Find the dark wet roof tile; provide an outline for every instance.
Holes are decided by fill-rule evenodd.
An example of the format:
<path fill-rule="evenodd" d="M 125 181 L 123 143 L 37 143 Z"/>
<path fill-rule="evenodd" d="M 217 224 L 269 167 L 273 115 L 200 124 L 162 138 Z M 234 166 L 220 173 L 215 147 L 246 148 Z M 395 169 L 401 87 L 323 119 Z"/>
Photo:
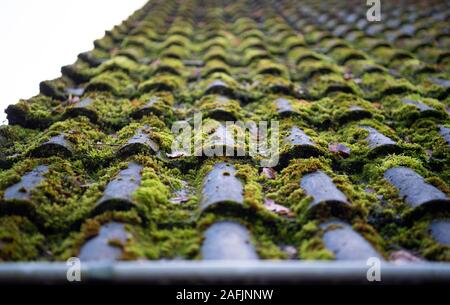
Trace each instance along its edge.
<path fill-rule="evenodd" d="M 243 193 L 243 184 L 236 176 L 236 169 L 232 164 L 224 163 L 217 163 L 210 172 L 206 176 L 202 188 L 202 194 L 200 203 L 200 207 L 203 211 L 211 206 L 223 204 L 233 204 L 242 205 L 244 200 Z"/>
<path fill-rule="evenodd" d="M 307 195 L 312 197 L 312 201 L 309 206 L 312 208 L 321 204 L 326 204 L 333 205 L 331 204 L 348 205 L 349 202 L 345 195 L 337 188 L 331 179 L 328 175 L 321 171 L 318 171 L 313 173 L 308 174 L 303 177 L 300 183 L 301 188 L 305 191 Z"/>
<path fill-rule="evenodd" d="M 96 204 L 95 208 L 97 212 L 106 210 L 117 209 L 127 209 L 135 204 L 134 203 L 132 196 L 135 190 L 139 187 L 141 180 L 141 174 L 142 166 L 134 162 L 130 162 L 127 168 L 120 171 L 116 177 L 110 182 L 109 182 L 104 191 L 103 195 Z"/>
<path fill-rule="evenodd" d="M 385 152 L 388 151 L 398 150 L 397 143 L 390 138 L 384 135 L 374 128 L 367 126 L 363 126 L 361 127 L 369 132 L 369 133 L 366 139 L 365 139 L 368 143 L 369 148 L 373 151 L 377 150 L 379 151 L 381 150 Z"/>
<path fill-rule="evenodd" d="M 426 183 L 422 177 L 414 171 L 405 167 L 394 167 L 387 170 L 384 175 L 385 179 L 399 190 L 399 195 L 409 204 L 414 208 L 420 206 L 427 204 L 441 204 L 449 207 L 450 199 L 447 195 L 432 185 Z"/>
<path fill-rule="evenodd" d="M 243 226 L 237 223 L 229 221 L 223 221 L 213 224 L 205 233 L 205 239 L 202 245 L 201 254 L 202 252 L 202 258 L 206 260 L 254 260 L 259 258 L 252 244 L 248 230 Z"/>
<path fill-rule="evenodd" d="M 123 224 L 115 222 L 111 222 L 104 225 L 100 228 L 98 235 L 91 239 L 86 242 L 82 247 L 79 254 L 79 259 L 84 262 L 91 261 L 103 261 L 101 262 L 114 261 L 120 259 L 122 251 L 119 245 L 114 245 L 113 242 L 125 244 L 128 235 Z"/>
<path fill-rule="evenodd" d="M 48 167 L 44 165 L 40 165 L 35 168 L 29 172 L 22 176 L 21 180 L 17 183 L 5 189 L 3 197 L 4 200 L 29 201 L 31 193 L 36 187 L 44 178 L 44 174 L 48 173 Z"/>
<path fill-rule="evenodd" d="M 333 252 L 334 255 L 337 260 L 366 260 L 370 258 L 382 258 L 380 254 L 376 252 L 372 245 L 360 235 L 351 228 L 348 224 L 337 221 L 331 221 L 321 225 L 322 229 L 324 230 L 323 239 L 326 248 Z"/>
<path fill-rule="evenodd" d="M 450 245 L 450 222 L 447 220 L 438 220 L 433 222 L 432 222 L 429 228 L 434 239 L 440 243 L 441 244 Z"/>
<path fill-rule="evenodd" d="M 66 138 L 64 134 L 60 134 L 51 138 L 46 142 L 41 144 L 37 148 L 32 151 L 32 155 L 36 157 L 48 157 L 52 156 L 57 155 L 65 157 L 71 157 L 73 153 L 72 145 Z"/>
<path fill-rule="evenodd" d="M 150 137 L 144 129 L 137 129 L 134 135 L 122 146 L 121 146 L 117 152 L 118 155 L 123 156 L 129 156 L 134 154 L 143 153 L 149 153 L 154 154 L 159 151 L 159 145 L 153 140 Z M 144 128 L 148 128 L 146 125 Z"/>

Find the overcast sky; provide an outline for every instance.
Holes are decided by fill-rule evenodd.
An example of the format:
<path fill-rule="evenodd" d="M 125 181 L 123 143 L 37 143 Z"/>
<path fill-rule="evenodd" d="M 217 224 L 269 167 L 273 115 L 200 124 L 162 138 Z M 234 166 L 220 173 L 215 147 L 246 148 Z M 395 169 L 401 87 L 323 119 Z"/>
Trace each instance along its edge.
<path fill-rule="evenodd" d="M 6 115 L 3 110 L 10 104 L 15 103 L 21 98 L 28 98 L 38 93 L 40 81 L 59 77 L 61 66 L 73 63 L 79 53 L 92 49 L 94 40 L 103 36 L 104 31 L 119 23 L 145 4 L 148 0 L 125 0 L 121 1 L 101 0 L 0 0 L 0 120 L 0 124 L 6 123 Z"/>

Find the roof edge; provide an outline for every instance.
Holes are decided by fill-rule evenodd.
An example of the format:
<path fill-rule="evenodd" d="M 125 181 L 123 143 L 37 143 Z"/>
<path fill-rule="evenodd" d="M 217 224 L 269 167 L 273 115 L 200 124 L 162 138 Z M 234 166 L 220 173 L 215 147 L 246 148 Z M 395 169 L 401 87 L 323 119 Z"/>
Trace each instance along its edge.
<path fill-rule="evenodd" d="M 113 262 L 109 263 L 97 262 L 81 263 L 81 284 L 98 283 L 175 284 L 179 283 L 188 284 L 212 284 L 216 283 L 265 284 L 283 283 L 310 284 L 358 284 L 362 285 L 385 284 L 413 284 L 450 283 L 450 263 L 407 263 L 403 264 L 381 263 L 380 268 L 381 282 L 371 282 L 367 280 L 367 274 L 370 268 L 365 261 L 339 262 L 332 262 L 310 261 L 305 262 L 293 261 L 169 261 L 137 262 Z M 35 262 L 37 263 L 0 263 L 0 284 L 74 284 L 66 279 L 69 267 L 64 263 Z"/>

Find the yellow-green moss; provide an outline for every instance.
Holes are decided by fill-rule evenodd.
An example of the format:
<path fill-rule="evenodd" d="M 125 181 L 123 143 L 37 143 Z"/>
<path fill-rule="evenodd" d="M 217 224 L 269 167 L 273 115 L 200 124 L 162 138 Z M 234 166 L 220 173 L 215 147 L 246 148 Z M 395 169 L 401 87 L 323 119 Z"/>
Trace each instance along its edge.
<path fill-rule="evenodd" d="M 28 261 L 37 259 L 43 250 L 43 245 L 45 238 L 29 220 L 21 216 L 8 216 L 0 218 L 0 262 L 5 261 Z"/>
<path fill-rule="evenodd" d="M 44 179 L 30 192 L 30 201 L 25 202 L 14 200 L 1 203 L 8 206 L 12 211 L 16 206 L 18 210 L 23 208 L 18 206 L 26 205 L 27 215 L 31 216 L 44 230 L 54 231 L 63 230 L 69 227 L 73 224 L 86 216 L 89 210 L 89 206 L 78 201 L 83 191 L 83 187 L 86 183 L 86 177 L 80 161 L 71 163 L 58 157 L 53 157 L 46 159 L 31 159 L 20 162 L 11 169 L 0 173 L 0 198 L 2 197 L 5 189 L 13 184 L 18 183 L 23 175 L 29 172 L 38 165 L 44 164 L 48 166 L 48 172 L 44 175 Z"/>

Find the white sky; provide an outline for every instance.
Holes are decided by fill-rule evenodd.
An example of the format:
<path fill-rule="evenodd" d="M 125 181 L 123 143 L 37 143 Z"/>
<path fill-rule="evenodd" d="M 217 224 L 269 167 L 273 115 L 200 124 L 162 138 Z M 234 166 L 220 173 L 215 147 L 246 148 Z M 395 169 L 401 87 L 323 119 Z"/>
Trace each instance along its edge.
<path fill-rule="evenodd" d="M 15 103 L 22 98 L 28 98 L 37 94 L 39 90 L 39 83 L 44 80 L 55 78 L 59 76 L 61 66 L 73 63 L 79 53 L 92 49 L 94 40 L 103 36 L 105 31 L 124 20 L 136 10 L 143 6 L 148 0 L 22 0 L 0 0 L 0 125 L 6 123 L 6 115 L 4 111 L 7 105 Z"/>

